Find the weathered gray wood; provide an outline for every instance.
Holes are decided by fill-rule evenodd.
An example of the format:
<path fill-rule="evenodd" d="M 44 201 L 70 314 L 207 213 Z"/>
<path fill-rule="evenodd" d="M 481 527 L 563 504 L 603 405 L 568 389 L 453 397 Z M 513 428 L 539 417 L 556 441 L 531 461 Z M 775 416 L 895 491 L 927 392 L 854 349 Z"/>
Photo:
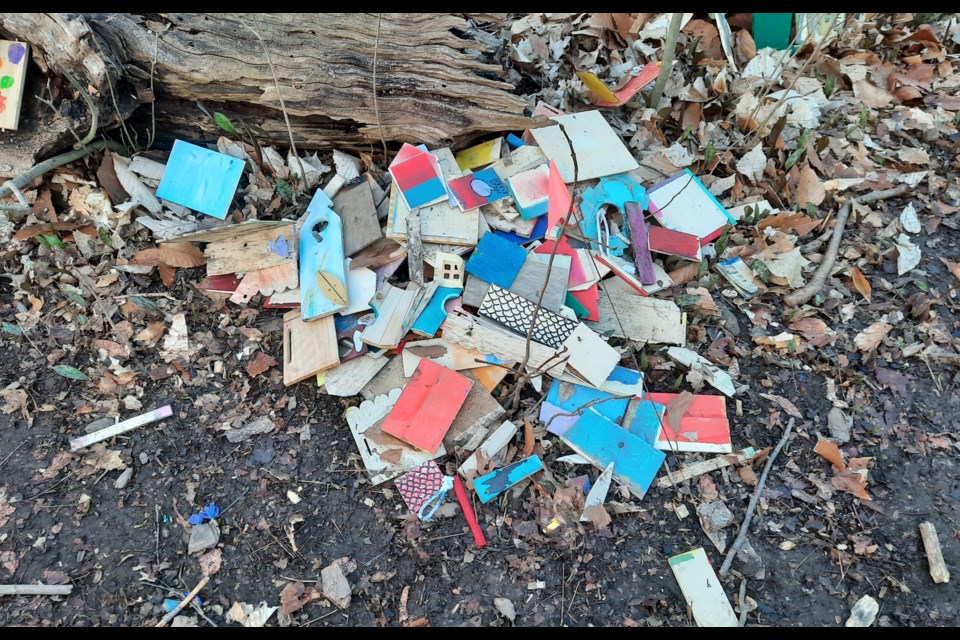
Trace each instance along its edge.
<path fill-rule="evenodd" d="M 944 560 L 940 544 L 935 526 L 929 522 L 924 522 L 919 525 L 920 533 L 929 564 L 929 572 L 934 582 L 940 584 L 949 582 L 950 578 L 950 573 Z"/>
<path fill-rule="evenodd" d="M 671 301 L 648 297 L 628 295 L 608 295 L 601 290 L 598 303 L 599 322 L 584 321 L 588 326 L 598 333 L 603 334 L 609 331 L 612 335 L 642 343 L 657 343 L 681 345 L 685 342 L 686 327 L 682 322 L 682 315 L 679 307 Z"/>
<path fill-rule="evenodd" d="M 344 246 L 344 256 L 351 256 L 380 239 L 382 234 L 372 193 L 368 184 L 364 181 L 353 186 L 344 188 L 332 199 L 334 211 L 340 214 L 343 226 Z"/>
<path fill-rule="evenodd" d="M 547 279 L 548 271 L 548 263 L 539 259 L 543 257 L 549 259 L 549 255 L 536 254 L 530 253 L 508 290 L 536 303 L 546 281 L 546 290 L 543 296 L 541 307 L 550 311 L 557 313 L 564 302 L 566 294 L 571 262 L 570 256 L 558 255 L 554 256 L 553 268 L 549 270 L 549 280 Z"/>
<path fill-rule="evenodd" d="M 73 585 L 54 585 L 32 584 L 18 584 L 16 585 L 0 585 L 0 596 L 9 595 L 69 595 L 72 591 Z"/>

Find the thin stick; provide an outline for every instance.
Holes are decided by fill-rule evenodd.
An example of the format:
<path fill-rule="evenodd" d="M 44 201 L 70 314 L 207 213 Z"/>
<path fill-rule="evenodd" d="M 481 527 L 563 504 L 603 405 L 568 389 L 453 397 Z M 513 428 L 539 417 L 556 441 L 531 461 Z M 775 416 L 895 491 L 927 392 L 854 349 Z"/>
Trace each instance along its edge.
<path fill-rule="evenodd" d="M 740 627 L 744 627 L 748 613 L 748 608 L 745 603 L 746 591 L 746 578 L 742 578 L 739 591 L 739 603 L 740 611 L 738 623 Z"/>
<path fill-rule="evenodd" d="M 656 110 L 663 93 L 668 78 L 671 72 L 676 52 L 676 46 L 683 17 L 683 12 L 672 14 L 671 22 L 668 29 L 664 46 L 664 52 L 660 70 L 655 84 L 651 94 L 648 106 Z"/>
<path fill-rule="evenodd" d="M 795 418 L 791 418 L 785 430 L 781 439 L 767 460 L 765 467 L 748 505 L 745 517 L 736 539 L 730 548 L 719 572 L 721 577 L 725 577 L 728 573 L 734 557 L 747 538 L 752 517 L 770 471 L 776 458 L 785 444 L 795 424 Z"/>
<path fill-rule="evenodd" d="M 7 183 L 0 185 L 0 200 L 9 196 L 14 192 L 10 189 L 10 184 L 18 188 L 22 188 L 31 183 L 38 177 L 56 168 L 82 158 L 97 150 L 108 148 L 119 151 L 125 151 L 125 147 L 115 142 L 105 141 L 96 141 L 89 144 L 84 148 L 67 152 L 45 160 Z"/>
<path fill-rule="evenodd" d="M 837 215 L 836 222 L 830 241 L 818 268 L 809 282 L 805 286 L 782 298 L 789 307 L 796 307 L 804 304 L 820 292 L 836 261 L 845 226 L 854 202 L 859 204 L 878 201 L 905 194 L 914 188 L 909 185 L 903 184 L 890 189 L 849 198 L 841 208 Z"/>
<path fill-rule="evenodd" d="M 17 585 L 0 585 L 0 596 L 9 595 L 69 595 L 72 591 L 73 585 L 55 585 L 33 584 L 19 584 Z"/>
<path fill-rule="evenodd" d="M 188 605 L 193 599 L 211 579 L 211 575 L 205 575 L 194 589 L 171 611 L 164 616 L 154 627 L 163 627 Z"/>

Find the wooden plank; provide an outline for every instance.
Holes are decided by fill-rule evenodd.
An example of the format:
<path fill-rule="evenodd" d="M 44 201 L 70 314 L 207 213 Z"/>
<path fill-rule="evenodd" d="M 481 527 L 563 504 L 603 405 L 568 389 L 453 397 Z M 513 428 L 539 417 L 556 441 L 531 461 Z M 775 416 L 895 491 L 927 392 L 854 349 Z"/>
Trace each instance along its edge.
<path fill-rule="evenodd" d="M 480 315 L 491 319 L 517 333 L 525 336 L 533 324 L 533 329 L 531 335 L 533 340 L 559 350 L 565 341 L 574 331 L 579 323 L 542 308 L 535 315 L 536 304 L 492 283 L 478 311 Z"/>
<path fill-rule="evenodd" d="M 925 551 L 928 561 L 930 574 L 934 582 L 938 584 L 948 583 L 950 579 L 950 574 L 944 560 L 936 529 L 933 523 L 929 522 L 924 522 L 919 525 L 919 529 Z"/>
<path fill-rule="evenodd" d="M 545 401 L 541 406 L 539 417 L 541 422 L 548 423 L 548 431 L 556 435 L 564 435 L 578 420 L 585 411 L 593 411 L 616 423 L 622 419 L 629 403 L 629 398 L 621 397 L 582 385 L 554 379 L 549 389 Z M 574 414 L 568 416 L 559 414 Z"/>
<path fill-rule="evenodd" d="M 510 287 L 525 262 L 527 254 L 526 250 L 520 246 L 492 233 L 486 233 L 480 240 L 475 250 L 466 263 L 465 269 L 467 273 L 474 275 L 489 283 L 498 285 L 505 289 Z"/>
<path fill-rule="evenodd" d="M 156 191 L 156 197 L 200 212 L 218 219 L 225 219 L 231 205 L 244 168 L 244 162 L 234 157 L 191 144 L 182 140 L 176 140 L 167 161 L 163 177 Z"/>
<path fill-rule="evenodd" d="M 478 209 L 463 213 L 459 208 L 445 201 L 433 205 L 425 206 L 420 208 L 422 242 L 436 244 L 476 246 L 478 239 L 480 213 Z M 395 186 L 391 189 L 390 202 L 390 211 L 387 222 L 387 237 L 398 240 L 406 240 L 407 234 L 406 222 L 411 210 L 397 193 Z"/>
<path fill-rule="evenodd" d="M 551 119 L 563 125 L 566 136 L 559 125 L 532 129 L 531 133 L 545 155 L 555 162 L 564 182 L 569 184 L 574 181 L 574 165 L 567 139 L 569 135 L 577 161 L 577 177 L 580 182 L 633 170 L 639 166 L 636 160 L 598 110 L 593 110 L 551 117 Z"/>
<path fill-rule="evenodd" d="M 507 446 L 518 431 L 518 427 L 507 419 L 495 431 L 486 438 L 476 451 L 460 465 L 457 471 L 460 476 L 469 481 L 476 476 L 479 462 L 480 454 L 487 460 L 494 461 L 498 464 L 502 464 L 502 460 L 495 460 L 500 453 L 504 452 Z"/>
<path fill-rule="evenodd" d="M 625 213 L 628 221 L 638 277 L 642 284 L 648 285 L 656 283 L 656 276 L 650 251 L 647 227 L 644 218 L 643 208 L 638 203 L 629 202 L 624 205 Z"/>
<path fill-rule="evenodd" d="M 586 310 L 587 314 L 585 319 L 589 321 L 600 321 L 599 308 L 599 282 L 587 288 L 582 290 L 573 291 L 569 291 L 569 295 L 575 299 L 582 308 Z"/>
<path fill-rule="evenodd" d="M 403 325 L 407 315 L 416 303 L 418 291 L 407 291 L 393 286 L 386 282 L 374 298 L 380 302 L 377 311 L 377 317 L 374 323 L 366 328 L 361 337 L 364 342 L 372 346 L 386 348 L 395 348 L 404 336 Z"/>
<path fill-rule="evenodd" d="M 270 267 L 297 263 L 297 244 L 295 238 L 294 225 L 291 221 L 281 225 L 255 225 L 245 224 L 233 225 L 215 232 L 202 232 L 198 234 L 188 234 L 192 238 L 200 234 L 200 238 L 192 241 L 208 242 L 204 252 L 208 276 L 247 272 Z M 209 237 L 217 238 L 212 240 L 204 239 Z"/>
<path fill-rule="evenodd" d="M 717 456 L 708 460 L 692 463 L 672 472 L 667 476 L 662 476 L 658 481 L 658 486 L 662 488 L 668 488 L 673 484 L 696 478 L 704 474 L 728 466 L 745 464 L 757 453 L 751 446 L 742 451 L 730 454 Z"/>
<path fill-rule="evenodd" d="M 669 558 L 669 564 L 698 626 L 703 627 L 738 627 L 738 621 L 720 582 L 709 561 L 704 549 L 701 547 Z"/>
<path fill-rule="evenodd" d="M 6 584 L 0 586 L 0 596 L 29 595 L 47 595 L 51 596 L 58 595 L 69 595 L 72 591 L 74 585 L 57 585 L 35 584 L 16 584 L 14 585 Z"/>
<path fill-rule="evenodd" d="M 312 322 L 304 322 L 300 310 L 291 310 L 285 314 L 283 327 L 284 339 L 283 373 L 285 386 L 289 386 L 339 364 L 339 352 L 334 318 L 331 315 Z"/>
<path fill-rule="evenodd" d="M 455 342 L 440 338 L 407 343 L 401 354 L 405 376 L 411 377 L 424 358 L 434 363 L 452 370 L 458 371 L 482 367 L 485 359 L 484 354 L 476 350 L 465 347 Z"/>
<path fill-rule="evenodd" d="M 642 439 L 619 426 L 597 413 L 587 411 L 561 438 L 575 451 L 588 459 L 596 468 L 604 468 L 612 462 L 616 463 L 614 471 L 614 480 L 626 487 L 637 497 L 642 499 L 653 481 L 665 457 L 664 453 L 652 447 Z"/>
<path fill-rule="evenodd" d="M 321 190 L 317 190 L 308 207 L 305 220 L 299 235 L 301 307 L 304 321 L 338 312 L 348 305 L 344 260 L 342 225 L 339 217 L 331 208 L 332 202 Z"/>
<path fill-rule="evenodd" d="M 407 218 L 407 236 L 408 268 L 410 280 L 419 286 L 424 286 L 423 251 L 421 233 L 420 214 L 419 210 L 411 212 Z"/>
<path fill-rule="evenodd" d="M 672 301 L 640 296 L 614 296 L 601 292 L 598 304 L 600 322 L 585 321 L 588 327 L 603 335 L 610 331 L 615 336 L 642 343 L 682 345 L 685 341 L 686 327 L 679 307 Z"/>
<path fill-rule="evenodd" d="M 727 418 L 725 400 L 724 396 L 704 395 L 696 395 L 689 408 L 680 421 L 679 429 L 675 432 L 664 418 L 661 432 L 655 445 L 658 449 L 674 451 L 730 453 L 732 449 L 729 422 Z M 671 393 L 647 393 L 644 399 L 667 406 L 679 395 Z"/>
<path fill-rule="evenodd" d="M 649 230 L 649 251 L 674 256 L 698 262 L 702 259 L 701 247 L 699 238 L 694 235 L 673 230 L 663 227 L 652 225 Z"/>
<path fill-rule="evenodd" d="M 479 144 L 457 152 L 455 156 L 457 164 L 461 171 L 466 171 L 489 164 L 499 159 L 501 154 L 501 148 L 503 141 L 502 136 L 498 138 Z"/>
<path fill-rule="evenodd" d="M 661 427 L 665 410 L 665 406 L 647 399 L 642 399 L 638 397 L 631 400 L 623 419 L 622 425 L 635 435 L 641 438 L 652 446 L 656 446 L 657 441 L 661 433 Z"/>
<path fill-rule="evenodd" d="M 481 306 L 483 300 L 486 295 L 490 285 L 489 283 L 476 276 L 471 275 L 466 278 L 462 299 L 462 304 L 477 308 Z"/>
<path fill-rule="evenodd" d="M 474 384 L 447 433 L 444 437 L 444 441 L 451 450 L 455 448 L 471 451 L 477 448 L 489 432 L 489 427 L 504 417 L 505 411 L 498 401 L 486 390 L 479 384 Z M 471 377 L 467 371 L 467 377 Z"/>
<path fill-rule="evenodd" d="M 468 375 L 476 380 L 483 388 L 492 393 L 510 371 L 502 366 L 490 365 L 469 370 Z"/>
<path fill-rule="evenodd" d="M 317 384 L 323 386 L 327 394 L 335 396 L 346 397 L 357 395 L 387 363 L 388 357 L 376 357 L 369 354 L 345 362 L 336 367 L 317 374 Z"/>
<path fill-rule="evenodd" d="M 209 243 L 234 240 L 250 236 L 254 236 L 262 232 L 282 230 L 281 231 L 286 238 L 285 227 L 291 227 L 292 234 L 295 222 L 287 220 L 270 221 L 258 220 L 251 220 L 234 224 L 224 224 L 218 221 L 210 220 L 215 226 L 178 236 L 173 240 L 177 242 L 187 241 Z"/>
<path fill-rule="evenodd" d="M 405 247 L 399 244 L 394 240 L 387 238 L 382 238 L 370 246 L 354 255 L 351 261 L 351 268 L 368 268 L 375 269 L 403 258 L 407 252 Z"/>
<path fill-rule="evenodd" d="M 351 256 L 374 243 L 382 237 L 382 233 L 377 215 L 376 208 L 370 188 L 364 181 L 356 185 L 342 189 L 333 199 L 333 209 L 339 214 L 343 224 L 343 240 L 344 252 L 345 256 Z"/>
<path fill-rule="evenodd" d="M 348 302 L 348 306 L 338 312 L 338 315 L 344 316 L 371 309 L 370 302 L 376 294 L 377 288 L 376 284 L 377 280 L 376 273 L 367 267 L 352 268 L 351 259 L 347 259 L 345 265 L 345 273 Z"/>
<path fill-rule="evenodd" d="M 542 462 L 538 456 L 534 455 L 525 459 L 494 471 L 488 474 L 475 479 L 473 485 L 482 503 L 486 503 L 523 480 L 543 469 Z"/>
<path fill-rule="evenodd" d="M 112 438 L 155 421 L 172 416 L 172 409 L 170 405 L 166 405 L 157 409 L 123 421 L 116 424 L 70 440 L 71 451 L 76 451 L 102 441 Z"/>
<path fill-rule="evenodd" d="M 377 396 L 385 394 L 395 388 L 401 388 L 407 383 L 407 377 L 403 375 L 402 358 L 396 356 L 392 357 L 384 356 L 377 359 L 387 361 L 367 383 L 362 388 L 359 393 L 366 399 L 371 400 Z"/>
<path fill-rule="evenodd" d="M 648 191 L 649 207 L 655 218 L 666 228 L 697 236 L 702 244 L 711 241 L 720 235 L 726 224 L 735 225 L 736 221 L 691 171 L 686 169 L 657 184 Z"/>
<path fill-rule="evenodd" d="M 446 449 L 441 445 L 433 454 L 419 451 L 383 433 L 381 427 L 383 419 L 395 405 L 401 394 L 401 388 L 396 388 L 387 393 L 362 402 L 359 406 L 347 408 L 345 418 L 353 436 L 365 468 L 371 475 L 370 482 L 375 486 L 393 478 L 430 460 L 446 455 Z"/>
<path fill-rule="evenodd" d="M 460 313 L 450 313 L 443 325 L 443 336 L 466 347 L 474 348 L 482 353 L 495 355 L 499 359 L 510 362 L 520 362 L 524 360 L 526 343 L 525 339 L 500 329 L 496 329 L 479 323 L 476 317 Z M 559 376 L 565 366 L 565 358 L 561 357 L 554 358 L 556 351 L 531 339 L 528 367 L 538 368 L 551 361 L 544 373 Z"/>
<path fill-rule="evenodd" d="M 601 387 L 620 360 L 620 354 L 597 334 L 581 322 L 566 339 L 563 343 L 567 357 L 567 371 L 571 371 L 595 387 Z"/>
<path fill-rule="evenodd" d="M 384 421 L 382 430 L 420 450 L 431 452 L 436 450 L 464 402 L 474 382 L 459 373 L 423 359 L 404 389 L 396 405 Z"/>
<path fill-rule="evenodd" d="M 541 290 L 546 288 L 541 307 L 555 313 L 559 312 L 565 299 L 570 269 L 571 257 L 562 255 L 555 255 L 552 269 L 548 273 L 547 262 L 549 256 L 530 253 L 527 257 L 509 288 L 510 291 L 536 304 Z"/>
<path fill-rule="evenodd" d="M 17 130 L 18 126 L 25 83 L 26 69 L 30 60 L 28 53 L 29 47 L 28 43 L 5 40 L 0 40 L 0 76 L 2 80 L 0 84 L 0 105 L 4 105 L 0 112 L 0 129 Z"/>

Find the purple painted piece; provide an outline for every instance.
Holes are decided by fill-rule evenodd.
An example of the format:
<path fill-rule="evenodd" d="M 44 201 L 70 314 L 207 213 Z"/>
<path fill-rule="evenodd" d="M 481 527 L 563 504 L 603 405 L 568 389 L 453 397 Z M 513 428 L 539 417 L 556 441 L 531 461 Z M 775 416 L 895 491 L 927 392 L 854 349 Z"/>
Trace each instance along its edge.
<path fill-rule="evenodd" d="M 652 257 L 649 250 L 647 230 L 644 219 L 643 210 L 639 204 L 634 202 L 626 202 L 624 207 L 628 220 L 638 274 L 639 278 L 644 285 L 655 284 L 657 280 L 653 265 Z"/>

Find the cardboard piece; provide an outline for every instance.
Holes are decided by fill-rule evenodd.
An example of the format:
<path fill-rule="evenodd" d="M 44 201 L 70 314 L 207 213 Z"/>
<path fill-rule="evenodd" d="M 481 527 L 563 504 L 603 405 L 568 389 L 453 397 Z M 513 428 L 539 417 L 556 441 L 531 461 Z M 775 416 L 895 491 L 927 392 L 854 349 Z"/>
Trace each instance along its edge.
<path fill-rule="evenodd" d="M 339 352 L 334 318 L 330 315 L 313 322 L 303 322 L 300 310 L 291 310 L 284 315 L 283 331 L 284 335 L 283 373 L 285 386 L 289 386 L 339 364 Z"/>
<path fill-rule="evenodd" d="M 698 626 L 703 627 L 739 627 L 737 618 L 720 582 L 703 548 L 701 547 L 669 558 L 669 564 Z"/>
<path fill-rule="evenodd" d="M 651 188 L 647 193 L 649 200 L 649 209 L 660 224 L 669 229 L 697 236 L 702 245 L 720 236 L 726 224 L 736 225 L 736 221 L 691 171 L 685 169 Z"/>
<path fill-rule="evenodd" d="M 475 479 L 473 485 L 481 502 L 485 504 L 500 494 L 514 486 L 523 480 L 543 469 L 542 462 L 538 456 L 534 455 L 525 459 L 494 471 L 488 474 Z"/>
<path fill-rule="evenodd" d="M 383 432 L 393 436 L 422 451 L 433 452 L 441 445 L 443 438 L 464 402 L 474 382 L 460 374 L 425 359 L 420 364 L 401 394 L 400 398 L 385 420 L 382 428 Z"/>
<path fill-rule="evenodd" d="M 413 209 L 438 202 L 447 197 L 446 186 L 437 159 L 423 148 L 404 143 L 401 149 L 388 169 L 402 197 L 408 208 Z"/>
<path fill-rule="evenodd" d="M 26 69 L 30 59 L 28 54 L 30 46 L 26 43 L 4 40 L 0 40 L 0 129 L 17 130 L 24 92 Z"/>
<path fill-rule="evenodd" d="M 475 250 L 466 263 L 465 268 L 466 272 L 488 282 L 506 289 L 510 287 L 520 270 L 526 259 L 527 251 L 521 247 L 492 233 L 486 233 L 481 239 Z"/>
<path fill-rule="evenodd" d="M 305 219 L 299 235 L 301 306 L 303 320 L 310 320 L 337 312 L 347 307 L 348 299 L 344 262 L 342 227 L 339 216 L 331 208 L 332 202 L 321 190 L 317 190 L 308 206 Z"/>
<path fill-rule="evenodd" d="M 593 73 L 579 70 L 577 74 L 587 88 L 594 106 L 611 107 L 618 107 L 630 100 L 636 93 L 655 80 L 659 72 L 660 62 L 653 62 L 641 68 L 638 73 L 617 90 L 611 90 Z"/>
<path fill-rule="evenodd" d="M 222 220 L 227 215 L 244 168 L 244 162 L 240 159 L 179 140 L 175 140 L 162 179 L 156 191 L 157 197 Z"/>
<path fill-rule="evenodd" d="M 630 171 L 639 167 L 636 160 L 598 110 L 550 117 L 563 125 L 573 144 L 573 149 L 577 156 L 578 172 L 577 179 L 581 182 L 614 174 Z M 556 165 L 564 183 L 572 183 L 574 179 L 574 166 L 567 138 L 558 126 L 544 127 L 530 130 L 542 150 Z"/>
<path fill-rule="evenodd" d="M 466 212 L 505 198 L 509 197 L 510 193 L 506 185 L 494 169 L 489 168 L 448 181 L 449 186 L 461 210 Z"/>
<path fill-rule="evenodd" d="M 725 400 L 724 396 L 696 395 L 686 414 L 682 417 L 678 431 L 674 431 L 664 417 L 662 424 L 662 430 L 658 436 L 655 446 L 659 449 L 672 451 L 730 453 L 732 449 L 730 426 L 727 418 Z M 666 406 L 679 394 L 665 393 L 648 393 L 643 399 Z"/>

